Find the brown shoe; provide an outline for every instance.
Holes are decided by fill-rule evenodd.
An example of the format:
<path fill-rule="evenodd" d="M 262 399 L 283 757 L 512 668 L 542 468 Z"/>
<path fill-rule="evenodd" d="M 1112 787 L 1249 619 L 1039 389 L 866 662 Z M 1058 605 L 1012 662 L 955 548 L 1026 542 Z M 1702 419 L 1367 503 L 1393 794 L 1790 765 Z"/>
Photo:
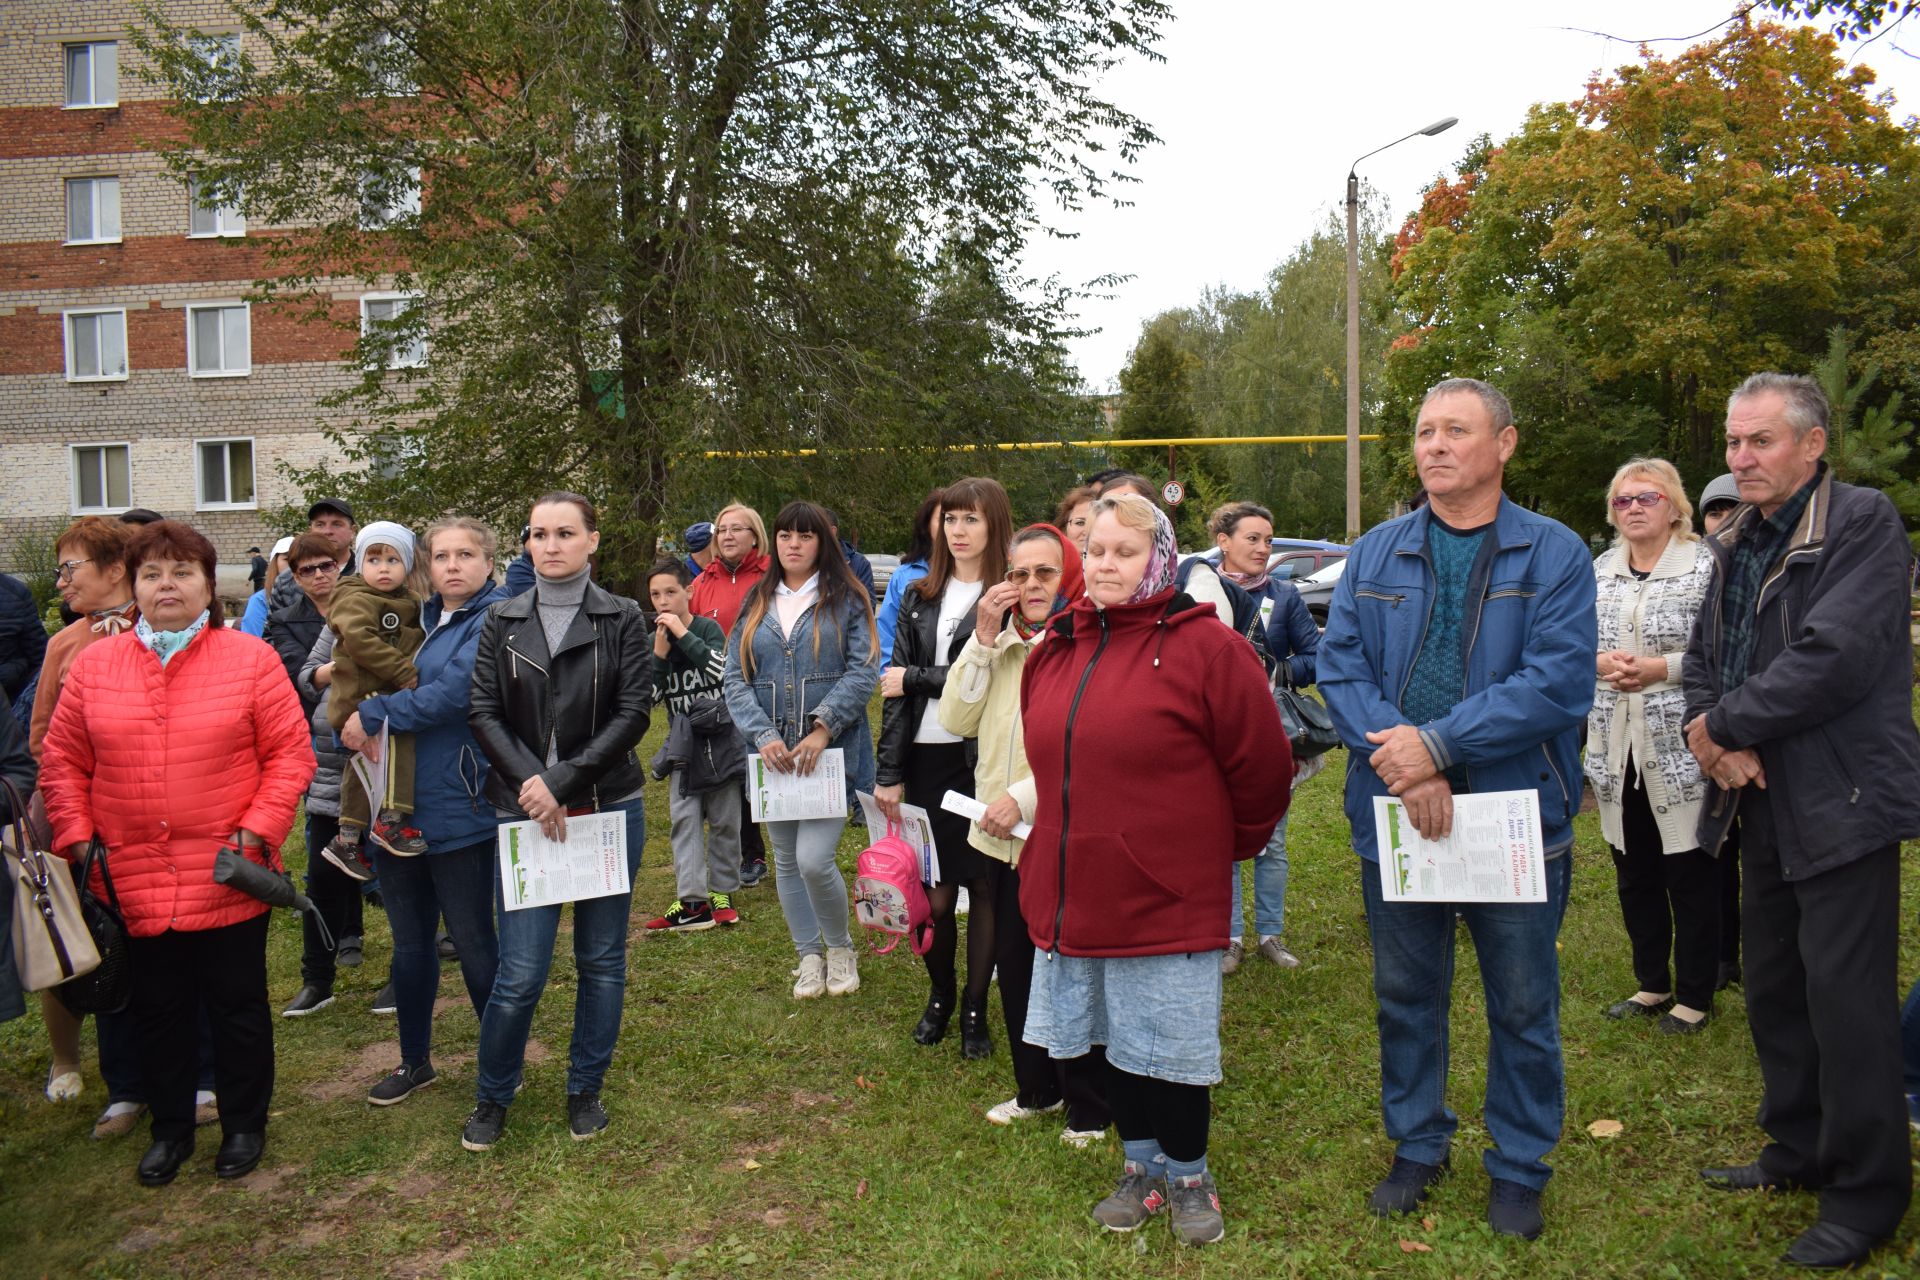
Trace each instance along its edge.
<path fill-rule="evenodd" d="M 134 1130 L 147 1110 L 146 1104 L 132 1104 L 131 1109 L 115 1113 L 112 1105 L 95 1120 L 92 1132 L 93 1139 L 117 1138 L 126 1136 Z"/>

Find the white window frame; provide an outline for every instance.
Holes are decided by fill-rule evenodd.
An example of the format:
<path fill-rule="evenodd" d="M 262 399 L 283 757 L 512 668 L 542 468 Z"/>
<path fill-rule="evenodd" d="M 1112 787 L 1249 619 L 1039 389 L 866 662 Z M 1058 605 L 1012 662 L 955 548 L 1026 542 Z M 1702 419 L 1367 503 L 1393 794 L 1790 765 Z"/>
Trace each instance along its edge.
<path fill-rule="evenodd" d="M 62 185 L 63 207 L 66 218 L 67 237 L 63 243 L 71 245 L 110 244 L 122 242 L 122 213 L 118 175 L 83 175 L 64 178 Z M 73 236 L 72 205 L 72 186 L 77 183 L 91 184 L 92 190 L 90 200 L 92 215 L 91 219 L 95 236 L 77 238 Z M 113 235 L 97 235 L 102 225 L 100 188 L 103 183 L 113 183 Z"/>
<path fill-rule="evenodd" d="M 245 217 L 237 205 L 207 205 L 201 201 L 199 193 L 199 179 L 197 175 L 188 179 L 187 190 L 189 203 L 188 238 L 228 238 L 245 237 L 247 230 Z M 194 230 L 195 215 L 202 212 L 210 213 L 213 230 L 199 231 Z"/>
<path fill-rule="evenodd" d="M 425 306 L 424 294 L 388 291 L 365 294 L 360 300 L 361 330 L 363 338 L 369 335 L 370 329 L 369 303 L 394 302 L 404 302 L 411 304 L 404 311 Z M 388 369 L 417 368 L 425 367 L 430 359 L 428 334 L 422 333 L 418 341 L 418 356 L 414 359 L 389 358 L 380 366 Z M 397 351 L 391 354 L 395 356 L 401 355 Z M 403 309 L 396 308 L 396 314 Z"/>
<path fill-rule="evenodd" d="M 243 301 L 206 301 L 187 304 L 184 310 L 186 319 L 187 367 L 190 378 L 227 378 L 248 376 L 251 372 L 251 328 L 250 305 Z M 199 368 L 195 320 L 196 314 L 206 311 L 240 310 L 244 318 L 248 358 L 243 366 L 235 368 L 223 366 L 217 369 L 203 370 Z M 223 361 L 226 354 L 224 350 L 225 329 L 222 323 Z"/>
<path fill-rule="evenodd" d="M 77 307 L 62 312 L 63 343 L 67 381 L 83 383 L 127 380 L 131 367 L 127 338 L 126 307 Z M 75 319 L 116 314 L 119 319 L 121 354 L 123 367 L 119 371 L 94 374 L 80 374 L 75 371 L 73 325 Z"/>
<path fill-rule="evenodd" d="M 406 168 L 410 186 L 397 193 L 400 198 L 377 207 L 373 202 L 376 175 L 370 172 L 362 172 L 359 182 L 360 198 L 359 226 L 363 230 L 380 230 L 389 228 L 402 219 L 411 216 L 417 217 L 422 211 L 422 171 L 418 165 Z"/>
<path fill-rule="evenodd" d="M 209 66 L 217 68 L 224 61 L 237 66 L 240 60 L 242 42 L 240 32 L 229 33 L 207 34 L 195 38 L 192 43 L 194 50 Z M 202 102 L 215 101 L 215 98 L 201 98 Z"/>
<path fill-rule="evenodd" d="M 254 437 L 212 437 L 194 440 L 193 462 L 197 511 L 240 510 L 254 510 L 258 508 L 258 475 L 256 443 Z M 230 445 L 247 444 L 249 451 L 249 467 L 252 474 L 253 499 L 242 502 L 227 500 L 209 500 L 205 492 L 202 450 L 210 446 L 221 446 L 223 450 L 223 476 L 230 481 L 231 475 Z"/>
<path fill-rule="evenodd" d="M 383 28 L 375 32 L 367 41 L 363 51 L 363 57 L 375 95 L 385 97 L 416 97 L 419 92 L 417 83 L 392 69 L 380 65 L 389 56 L 389 51 L 399 41 L 392 30 Z"/>
<path fill-rule="evenodd" d="M 133 487 L 130 444 L 126 440 L 69 444 L 70 511 L 73 516 L 104 514 L 116 515 L 132 507 Z M 79 463 L 79 452 L 91 450 L 101 453 L 99 475 L 102 499 L 110 504 L 112 498 L 106 468 L 106 451 L 119 448 L 127 457 L 128 502 L 124 505 L 84 506 L 82 502 Z"/>
<path fill-rule="evenodd" d="M 74 41 L 61 44 L 63 104 L 64 109 L 86 110 L 118 107 L 118 62 L 116 41 Z M 72 97 L 71 57 L 75 50 L 87 49 L 89 101 L 75 101 Z M 97 100 L 100 76 L 98 51 L 102 48 L 113 49 L 114 70 L 107 100 Z"/>

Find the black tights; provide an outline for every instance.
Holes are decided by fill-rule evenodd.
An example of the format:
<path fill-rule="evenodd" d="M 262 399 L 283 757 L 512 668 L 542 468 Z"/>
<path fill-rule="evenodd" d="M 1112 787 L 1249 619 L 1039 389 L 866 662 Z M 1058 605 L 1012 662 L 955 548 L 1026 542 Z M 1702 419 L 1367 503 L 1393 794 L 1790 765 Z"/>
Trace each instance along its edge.
<path fill-rule="evenodd" d="M 968 978 L 965 993 L 968 1004 L 984 1008 L 994 964 L 995 938 L 995 903 L 1005 864 L 989 861 L 985 874 L 965 881 L 970 903 L 967 937 Z M 958 945 L 958 927 L 955 913 L 959 886 L 949 883 L 928 887 L 927 892 L 934 928 L 932 944 L 924 958 L 935 998 L 951 1000 L 956 989 L 956 960 Z"/>
<path fill-rule="evenodd" d="M 1155 1140 L 1170 1160 L 1186 1163 L 1201 1159 L 1207 1152 L 1210 1120 L 1210 1087 L 1184 1084 L 1136 1075 L 1113 1066 L 1106 1077 L 1106 1090 L 1116 1129 L 1123 1141 Z"/>

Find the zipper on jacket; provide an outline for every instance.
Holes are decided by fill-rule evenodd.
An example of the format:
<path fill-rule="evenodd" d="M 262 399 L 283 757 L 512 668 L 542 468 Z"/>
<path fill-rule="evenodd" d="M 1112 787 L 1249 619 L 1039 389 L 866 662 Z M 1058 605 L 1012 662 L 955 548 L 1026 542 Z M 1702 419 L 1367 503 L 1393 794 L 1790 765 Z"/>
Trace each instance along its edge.
<path fill-rule="evenodd" d="M 1398 594 L 1391 594 L 1356 588 L 1355 597 L 1379 600 L 1389 602 L 1392 608 L 1397 609 L 1399 604 L 1405 601 L 1407 597 L 1404 593 Z"/>
<path fill-rule="evenodd" d="M 1062 765 L 1062 789 L 1061 832 L 1059 846 L 1059 871 L 1056 908 L 1051 945 L 1048 949 L 1049 959 L 1058 953 L 1063 923 L 1066 883 L 1067 846 L 1070 826 L 1070 782 L 1072 735 L 1078 707 L 1095 668 L 1110 638 L 1110 631 L 1104 609 L 1097 612 L 1101 630 L 1100 638 L 1077 687 L 1069 709 L 1064 738 Z"/>

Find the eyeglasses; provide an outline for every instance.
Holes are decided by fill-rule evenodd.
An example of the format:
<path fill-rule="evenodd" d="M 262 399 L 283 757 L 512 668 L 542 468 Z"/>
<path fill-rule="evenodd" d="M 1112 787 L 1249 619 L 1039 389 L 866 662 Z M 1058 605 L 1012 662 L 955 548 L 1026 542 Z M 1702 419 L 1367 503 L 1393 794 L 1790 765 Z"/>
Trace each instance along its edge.
<path fill-rule="evenodd" d="M 1006 582 L 1016 586 L 1024 586 L 1030 577 L 1039 584 L 1044 585 L 1059 578 L 1062 572 L 1061 568 L 1050 566 L 1040 566 L 1030 570 L 1025 568 L 1009 569 L 1006 574 Z"/>
<path fill-rule="evenodd" d="M 1666 499 L 1665 495 L 1656 491 L 1648 491 L 1633 495 L 1617 495 L 1611 499 L 1611 505 L 1616 510 L 1625 511 L 1637 503 L 1641 507 L 1651 509 Z"/>
<path fill-rule="evenodd" d="M 298 567 L 295 571 L 296 575 L 303 578 L 319 575 L 324 576 L 338 574 L 340 566 L 332 561 L 323 561 Z"/>
<path fill-rule="evenodd" d="M 750 526 L 740 525 L 729 525 L 727 526 L 716 526 L 713 533 L 717 536 L 726 535 L 752 534 L 753 530 Z"/>
<path fill-rule="evenodd" d="M 83 558 L 58 563 L 56 567 L 56 582 L 67 580 L 73 577 L 78 567 L 92 562 L 90 558 Z"/>

